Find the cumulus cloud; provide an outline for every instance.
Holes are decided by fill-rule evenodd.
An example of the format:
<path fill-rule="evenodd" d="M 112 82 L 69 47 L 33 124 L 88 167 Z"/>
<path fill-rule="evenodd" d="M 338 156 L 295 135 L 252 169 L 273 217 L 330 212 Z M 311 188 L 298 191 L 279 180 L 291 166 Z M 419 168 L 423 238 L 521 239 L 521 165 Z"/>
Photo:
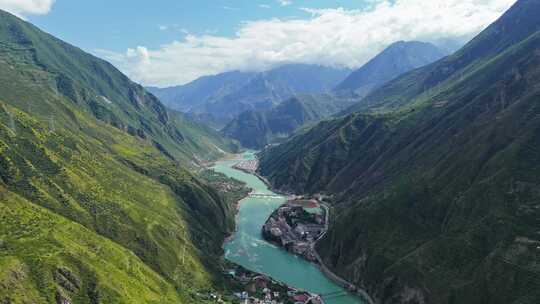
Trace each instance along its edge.
<path fill-rule="evenodd" d="M 476 34 L 496 19 L 516 1 L 514 0 L 445 0 L 435 1 L 415 0 L 371 1 L 373 5 L 363 10 L 329 9 L 303 9 L 312 15 L 306 19 L 273 19 L 244 22 L 233 37 L 224 37 L 213 35 L 199 35 L 187 34 L 185 38 L 154 49 L 143 47 L 132 48 L 123 53 L 96 52 L 100 55 L 110 60 L 135 80 L 148 85 L 172 85 L 186 83 L 200 76 L 234 70 L 264 70 L 285 63 L 313 63 L 331 66 L 338 66 L 354 68 L 359 67 L 391 43 L 400 40 L 437 41 L 448 38 L 466 37 Z"/>
<path fill-rule="evenodd" d="M 17 15 L 19 16 L 31 14 L 37 15 L 48 14 L 54 3 L 56 0 L 0 0 L 0 9 L 2 9 Z"/>

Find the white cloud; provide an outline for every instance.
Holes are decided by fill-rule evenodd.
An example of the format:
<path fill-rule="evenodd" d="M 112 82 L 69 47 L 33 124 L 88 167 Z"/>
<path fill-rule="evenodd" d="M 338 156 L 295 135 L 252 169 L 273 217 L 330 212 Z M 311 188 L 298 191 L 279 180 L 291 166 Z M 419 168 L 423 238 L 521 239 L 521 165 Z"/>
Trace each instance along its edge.
<path fill-rule="evenodd" d="M 271 6 L 267 4 L 260 4 L 259 6 L 260 8 L 269 9 L 271 8 Z"/>
<path fill-rule="evenodd" d="M 325 9 L 307 9 L 312 15 L 307 19 L 274 19 L 244 22 L 234 37 L 223 37 L 209 34 L 201 35 L 187 34 L 184 39 L 167 44 L 155 49 L 140 47 L 130 49 L 121 54 L 101 51 L 96 53 L 110 60 L 135 80 L 148 85 L 170 85 L 186 83 L 200 76 L 234 70 L 264 70 L 280 64 L 291 62 L 321 64 L 331 66 L 345 66 L 354 68 L 363 64 L 391 43 L 400 40 L 438 41 L 442 38 L 455 38 L 476 34 L 496 19 L 516 1 L 514 0 L 445 0 L 435 1 L 415 0 L 375 1 L 370 8 L 363 10 Z"/>
<path fill-rule="evenodd" d="M 168 26 L 164 25 L 159 25 L 159 30 L 164 31 L 168 29 Z"/>
<path fill-rule="evenodd" d="M 0 9 L 2 9 L 17 15 L 19 16 L 24 15 L 32 14 L 37 15 L 41 15 L 49 13 L 55 1 L 56 0 L 0 0 Z"/>
<path fill-rule="evenodd" d="M 278 0 L 279 4 L 282 6 L 287 6 L 292 4 L 292 1 L 290 0 Z"/>

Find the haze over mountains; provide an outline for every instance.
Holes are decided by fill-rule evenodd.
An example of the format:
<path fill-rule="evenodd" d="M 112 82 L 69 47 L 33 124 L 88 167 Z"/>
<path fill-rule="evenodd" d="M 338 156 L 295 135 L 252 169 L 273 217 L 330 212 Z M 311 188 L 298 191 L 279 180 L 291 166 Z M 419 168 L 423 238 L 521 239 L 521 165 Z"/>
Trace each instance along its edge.
<path fill-rule="evenodd" d="M 334 88 L 332 93 L 318 94 L 302 94 L 289 99 L 269 110 L 248 110 L 243 112 L 225 126 L 222 132 L 226 135 L 237 140 L 245 147 L 256 149 L 260 149 L 269 144 L 282 141 L 303 125 L 316 122 L 339 112 L 358 102 L 372 90 L 406 72 L 433 62 L 443 57 L 444 53 L 432 44 L 412 41 L 414 42 L 396 42 L 388 47 L 363 66 L 353 72 L 343 81 Z"/>
<path fill-rule="evenodd" d="M 230 72 L 213 76 L 203 77 L 183 86 L 162 89 L 154 88 L 148 89 L 157 96 L 169 107 L 198 116 L 210 115 L 219 126 L 227 123 L 240 113 L 246 110 L 267 110 L 297 93 L 318 93 L 329 92 L 349 74 L 351 70 L 330 68 L 316 65 L 294 64 L 289 64 L 264 72 L 255 73 L 245 72 Z"/>
<path fill-rule="evenodd" d="M 299 128 L 307 124 L 319 121 L 343 110 L 354 104 L 358 99 L 356 95 L 346 94 L 338 95 L 327 93 L 325 94 L 299 94 L 286 100 L 269 110 L 250 110 L 244 111 L 223 128 L 222 133 L 231 138 L 238 140 L 243 147 L 254 149 L 262 149 L 268 144 L 280 142 L 285 140 Z"/>
<path fill-rule="evenodd" d="M 436 61 L 448 54 L 438 48 L 433 44 L 415 41 L 407 42 L 401 41 L 392 44 L 367 63 L 347 77 L 344 81 L 337 86 L 335 90 L 350 90 L 354 91 L 361 96 L 365 96 L 372 90 L 404 73 Z"/>
<path fill-rule="evenodd" d="M 520 0 L 496 22 L 456 53 L 432 64 L 405 74 L 375 90 L 348 111 L 349 115 L 321 123 L 281 145 L 262 152 L 260 171 L 276 188 L 297 193 L 325 193 L 333 197 L 333 227 L 318 248 L 326 262 L 339 274 L 365 289 L 379 303 L 536 303 L 540 298 L 538 279 L 540 190 L 540 66 L 540 0 Z"/>

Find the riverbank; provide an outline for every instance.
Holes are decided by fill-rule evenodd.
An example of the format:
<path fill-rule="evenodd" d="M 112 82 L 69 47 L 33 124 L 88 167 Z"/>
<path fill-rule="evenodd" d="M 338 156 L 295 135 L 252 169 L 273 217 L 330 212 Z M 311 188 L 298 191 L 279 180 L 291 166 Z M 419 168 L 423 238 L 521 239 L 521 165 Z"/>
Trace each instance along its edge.
<path fill-rule="evenodd" d="M 226 261 L 223 266 L 223 273 L 228 279 L 230 285 L 232 286 L 230 294 L 224 295 L 217 292 L 210 292 L 203 294 L 197 294 L 198 297 L 218 303 L 222 301 L 237 303 L 298 303 L 325 304 L 320 297 L 316 294 L 305 291 L 301 289 L 295 288 L 261 273 L 249 270 L 236 263 L 230 261 Z M 220 192 L 227 192 L 228 196 L 235 197 L 234 207 L 235 209 L 235 222 L 238 222 L 238 218 L 240 206 L 244 200 L 248 198 L 254 193 L 254 189 L 250 188 L 246 188 L 247 185 L 224 175 L 208 169 L 203 173 L 204 179 L 208 182 Z M 238 226 L 235 225 L 234 230 L 225 238 L 224 245 L 224 253 L 225 251 L 225 244 L 232 241 L 238 231 Z M 226 158 L 221 162 L 239 162 L 236 164 L 242 164 L 242 158 L 238 155 Z M 243 168 L 245 172 L 249 170 L 250 161 L 247 161 L 248 166 Z"/>
<path fill-rule="evenodd" d="M 257 158 L 256 158 L 252 160 L 242 161 L 237 164 L 234 165 L 233 168 L 242 172 L 253 175 L 259 179 L 267 186 L 269 190 L 280 195 L 289 196 L 293 196 L 293 194 L 288 192 L 282 191 L 278 189 L 275 189 L 268 179 L 261 175 L 257 172 L 259 162 Z"/>
<path fill-rule="evenodd" d="M 374 304 L 374 302 L 366 292 L 340 277 L 330 270 L 325 264 L 316 249 L 316 244 L 327 234 L 329 227 L 329 208 L 325 203 L 314 198 L 308 199 L 300 198 L 295 200 L 291 200 L 276 209 L 268 219 L 262 229 L 262 235 L 266 240 L 275 244 L 294 254 L 299 256 L 314 264 L 329 278 L 350 292 L 356 294 L 369 304 Z M 314 214 L 306 211 L 303 205 L 307 202 L 312 203 L 314 200 L 321 210 L 323 214 Z"/>
<path fill-rule="evenodd" d="M 251 271 L 237 264 L 231 263 L 231 267 L 224 270 L 224 274 L 237 285 L 240 289 L 233 293 L 234 300 L 243 303 L 292 303 L 319 304 L 324 304 L 324 302 L 318 295 L 291 287 L 284 283 L 276 280 L 263 274 Z"/>
<path fill-rule="evenodd" d="M 268 241 L 274 243 L 290 252 L 299 256 L 311 262 L 317 262 L 314 252 L 314 244 L 325 232 L 326 227 L 324 218 L 325 218 L 324 209 L 319 209 L 323 212 L 320 214 L 307 212 L 301 204 L 296 200 L 290 200 L 275 210 L 262 227 L 262 235 Z"/>
<path fill-rule="evenodd" d="M 374 304 L 373 300 L 365 291 L 337 275 L 326 266 L 316 249 L 316 245 L 326 234 L 329 228 L 329 216 L 330 208 L 323 202 L 321 197 L 314 198 L 321 206 L 324 210 L 325 219 L 324 222 L 324 230 L 314 241 L 309 243 L 309 249 L 305 249 L 305 245 L 300 241 L 296 240 L 296 242 L 301 244 L 294 249 L 294 245 L 289 252 L 300 256 L 317 266 L 322 273 L 337 284 L 342 287 L 356 294 L 369 304 Z M 247 160 L 241 161 L 233 166 L 233 168 L 256 177 L 260 180 L 273 192 L 293 198 L 293 197 L 300 198 L 304 196 L 296 196 L 292 193 L 288 193 L 274 188 L 272 184 L 263 176 L 257 172 L 259 162 L 255 153 L 255 158 L 251 160 Z M 282 242 L 273 242 L 283 248 L 287 249 Z M 278 207 L 268 219 L 272 218 L 279 209 Z M 264 233 L 262 228 L 261 233 L 265 239 Z M 272 238 L 268 238 L 267 240 L 272 241 Z M 264 223 L 266 224 L 268 220 Z"/>
<path fill-rule="evenodd" d="M 245 182 L 250 188 L 254 189 L 251 195 L 240 202 L 240 210 L 237 220 L 237 233 L 224 245 L 225 259 L 240 265 L 257 273 L 261 273 L 287 285 L 315 294 L 323 295 L 326 304 L 352 304 L 367 303 L 347 292 L 338 284 L 328 276 L 314 263 L 310 263 L 303 259 L 299 258 L 264 240 L 261 234 L 261 228 L 270 215 L 286 201 L 287 197 L 278 195 L 270 190 L 269 183 L 262 177 L 255 174 L 253 163 L 249 166 L 237 166 L 238 162 L 229 160 L 216 163 L 214 170 L 235 179 Z M 242 154 L 241 161 L 248 161 L 256 158 L 253 152 Z"/>
<path fill-rule="evenodd" d="M 321 197 L 314 197 L 310 199 L 316 200 L 324 211 L 324 226 L 321 234 L 312 241 L 308 242 L 309 249 L 305 249 L 305 242 L 300 239 L 294 239 L 297 234 L 289 233 L 291 238 L 283 243 L 281 239 L 277 239 L 271 235 L 270 230 L 265 231 L 263 225 L 262 234 L 264 238 L 278 245 L 292 253 L 300 256 L 308 261 L 313 263 L 329 278 L 337 284 L 356 294 L 369 304 L 375 304 L 370 295 L 362 289 L 342 278 L 332 271 L 326 265 L 316 249 L 317 243 L 324 238 L 329 228 L 330 222 L 329 214 L 331 209 L 323 202 Z M 234 168 L 255 176 L 265 183 L 270 190 L 280 194 L 303 199 L 305 197 L 284 192 L 274 188 L 272 184 L 263 176 L 257 173 L 258 165 L 258 159 L 255 159 L 255 162 L 250 163 L 248 166 L 244 165 L 235 166 Z M 279 208 L 275 210 L 265 223 L 265 227 L 269 220 L 277 215 L 281 207 L 288 205 L 286 203 Z M 285 244 L 294 244 L 290 248 Z"/>

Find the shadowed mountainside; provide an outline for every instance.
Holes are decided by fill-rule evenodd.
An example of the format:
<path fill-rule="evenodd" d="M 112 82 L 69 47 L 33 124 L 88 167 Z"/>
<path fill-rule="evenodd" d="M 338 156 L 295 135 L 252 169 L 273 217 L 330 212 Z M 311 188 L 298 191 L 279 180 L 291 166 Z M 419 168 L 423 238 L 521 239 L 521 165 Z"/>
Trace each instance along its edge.
<path fill-rule="evenodd" d="M 271 110 L 263 111 L 259 111 L 249 110 L 242 113 L 227 125 L 222 131 L 224 135 L 237 140 L 245 147 L 253 149 L 260 149 L 269 144 L 285 140 L 298 129 L 310 123 L 314 123 L 341 111 L 348 107 L 359 99 L 355 96 L 351 95 L 319 94 L 313 95 L 297 95 L 281 103 Z"/>
<path fill-rule="evenodd" d="M 321 123 L 284 144 L 267 150 L 262 154 L 260 171 L 278 188 L 298 192 L 325 192 L 334 196 L 333 228 L 318 248 L 326 263 L 340 274 L 364 288 L 380 303 L 537 303 L 540 298 L 539 238 L 540 164 L 540 20 L 540 1 L 520 0 L 499 19 L 454 55 L 404 75 L 376 90 L 348 111 L 350 115 Z"/>
<path fill-rule="evenodd" d="M 260 149 L 271 143 L 281 142 L 285 140 L 298 129 L 308 124 L 312 124 L 340 112 L 361 100 L 366 94 L 387 82 L 406 72 L 433 62 L 443 57 L 443 52 L 432 44 L 419 42 L 395 42 L 363 66 L 347 77 L 342 83 L 338 85 L 333 94 L 302 94 L 289 99 L 269 110 L 248 110 L 241 113 L 221 130 L 226 135 L 239 141 L 243 146 L 254 149 Z"/>

